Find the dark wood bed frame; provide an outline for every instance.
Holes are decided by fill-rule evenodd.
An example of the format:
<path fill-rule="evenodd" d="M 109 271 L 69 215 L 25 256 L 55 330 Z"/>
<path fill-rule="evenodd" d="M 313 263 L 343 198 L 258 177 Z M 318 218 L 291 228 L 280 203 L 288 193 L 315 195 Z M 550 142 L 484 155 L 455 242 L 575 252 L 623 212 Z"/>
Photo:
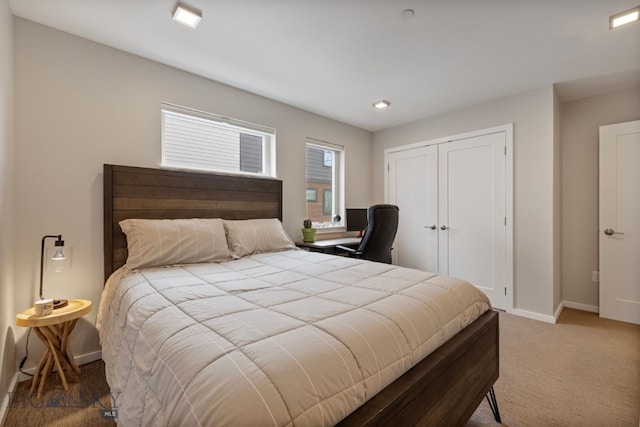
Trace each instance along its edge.
<path fill-rule="evenodd" d="M 282 218 L 282 181 L 271 179 L 110 165 L 104 165 L 104 273 L 106 281 L 110 274 L 125 263 L 127 255 L 126 238 L 117 222 L 127 218 L 169 219 L 174 218 L 222 218 L 227 219 Z M 491 309 L 343 420 L 339 426 L 377 426 L 382 425 L 405 426 L 463 426 L 490 391 L 499 374 L 499 338 L 497 313 Z"/>

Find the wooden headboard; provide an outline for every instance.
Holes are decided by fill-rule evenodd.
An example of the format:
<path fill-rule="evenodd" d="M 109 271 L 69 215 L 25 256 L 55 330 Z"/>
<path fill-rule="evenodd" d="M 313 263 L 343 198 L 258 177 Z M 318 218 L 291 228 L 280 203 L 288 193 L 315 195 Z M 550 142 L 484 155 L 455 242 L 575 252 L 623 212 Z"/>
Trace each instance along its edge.
<path fill-rule="evenodd" d="M 114 270 L 125 264 L 127 257 L 126 237 L 119 226 L 119 221 L 129 218 L 162 219 L 187 218 L 214 218 L 235 219 L 278 218 L 282 221 L 282 181 L 275 179 L 249 177 L 135 167 L 110 165 L 105 164 L 103 173 L 104 191 L 104 272 L 105 282 Z"/>

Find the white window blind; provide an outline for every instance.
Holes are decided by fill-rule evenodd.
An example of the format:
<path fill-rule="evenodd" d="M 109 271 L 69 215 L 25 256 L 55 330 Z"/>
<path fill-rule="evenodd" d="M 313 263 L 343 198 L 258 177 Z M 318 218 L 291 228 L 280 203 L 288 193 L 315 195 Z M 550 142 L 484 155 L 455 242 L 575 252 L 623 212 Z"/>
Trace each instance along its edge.
<path fill-rule="evenodd" d="M 275 131 L 272 129 L 174 105 L 163 103 L 162 107 L 162 166 L 166 167 L 228 172 L 257 174 L 271 176 L 275 176 Z"/>

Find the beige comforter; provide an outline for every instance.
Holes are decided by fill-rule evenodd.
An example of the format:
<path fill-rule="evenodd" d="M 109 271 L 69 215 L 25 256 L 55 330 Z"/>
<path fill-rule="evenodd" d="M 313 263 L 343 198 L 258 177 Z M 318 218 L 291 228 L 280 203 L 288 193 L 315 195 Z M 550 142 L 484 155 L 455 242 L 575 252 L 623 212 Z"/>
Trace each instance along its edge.
<path fill-rule="evenodd" d="M 196 264 L 134 271 L 118 270 L 107 283 L 101 301 L 98 322 L 108 382 L 117 401 L 119 425 L 259 426 L 314 425 L 334 425 L 490 308 L 488 298 L 474 287 L 462 281 L 421 271 L 342 257 L 294 250 L 262 254 L 217 264 Z"/>

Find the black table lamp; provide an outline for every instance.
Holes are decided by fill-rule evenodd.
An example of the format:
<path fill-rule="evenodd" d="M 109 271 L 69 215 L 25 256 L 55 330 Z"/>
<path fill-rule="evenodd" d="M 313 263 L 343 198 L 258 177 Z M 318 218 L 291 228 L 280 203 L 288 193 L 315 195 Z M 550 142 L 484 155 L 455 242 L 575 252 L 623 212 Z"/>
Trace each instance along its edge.
<path fill-rule="evenodd" d="M 64 251 L 64 242 L 61 235 L 47 235 L 42 238 L 41 253 L 40 278 L 40 299 L 45 299 L 43 296 L 43 278 L 44 264 L 45 242 L 46 238 L 54 238 L 58 239 L 54 242 L 55 251 L 51 259 L 55 261 L 63 261 L 66 257 Z M 54 299 L 54 309 L 66 306 L 68 304 L 68 300 L 58 300 Z"/>

